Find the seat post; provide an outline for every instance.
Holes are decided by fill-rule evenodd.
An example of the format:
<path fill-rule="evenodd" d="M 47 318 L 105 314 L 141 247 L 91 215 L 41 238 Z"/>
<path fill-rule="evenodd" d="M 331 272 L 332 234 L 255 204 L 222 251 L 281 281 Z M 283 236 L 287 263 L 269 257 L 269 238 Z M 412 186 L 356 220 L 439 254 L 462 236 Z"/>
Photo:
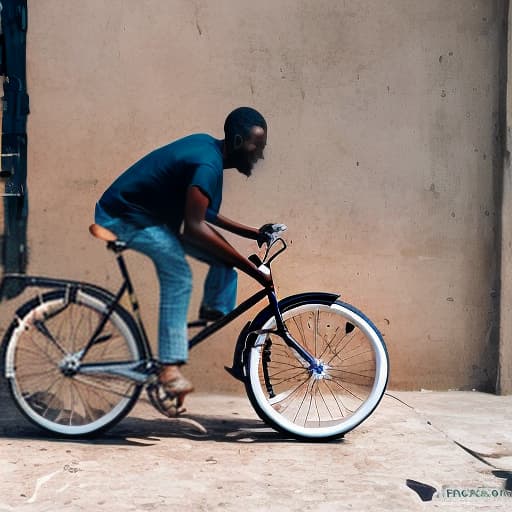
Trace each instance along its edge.
<path fill-rule="evenodd" d="M 116 255 L 116 259 L 122 276 L 127 285 L 128 292 L 131 294 L 133 293 L 133 288 L 129 274 L 124 257 L 123 256 L 119 251 Z"/>
<path fill-rule="evenodd" d="M 134 316 L 139 329 L 139 331 L 144 341 L 144 345 L 147 359 L 153 359 L 153 357 L 147 334 L 143 323 L 139 304 L 129 274 L 125 260 L 120 250 L 116 255 L 117 262 L 124 281 L 123 286 L 128 292 L 128 294 L 132 310 Z"/>

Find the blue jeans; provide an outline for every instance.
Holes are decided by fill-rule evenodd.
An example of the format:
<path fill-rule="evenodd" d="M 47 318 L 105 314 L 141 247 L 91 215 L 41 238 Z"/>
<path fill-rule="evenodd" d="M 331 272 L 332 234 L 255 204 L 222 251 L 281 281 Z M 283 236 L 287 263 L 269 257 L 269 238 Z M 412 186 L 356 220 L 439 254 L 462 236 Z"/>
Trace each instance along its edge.
<path fill-rule="evenodd" d="M 167 364 L 176 364 L 185 363 L 188 359 L 187 315 L 192 288 L 192 275 L 184 253 L 211 264 L 204 285 L 203 297 L 201 305 L 221 311 L 225 314 L 234 309 L 236 303 L 237 281 L 237 274 L 234 269 L 223 264 L 207 254 L 192 248 L 186 250 L 179 239 L 170 229 L 163 225 L 150 226 L 145 228 L 136 227 L 119 218 L 111 216 L 97 203 L 95 213 L 95 222 L 112 231 L 130 248 L 148 256 L 154 263 L 159 281 L 160 297 L 158 339 L 158 352 L 160 361 Z"/>

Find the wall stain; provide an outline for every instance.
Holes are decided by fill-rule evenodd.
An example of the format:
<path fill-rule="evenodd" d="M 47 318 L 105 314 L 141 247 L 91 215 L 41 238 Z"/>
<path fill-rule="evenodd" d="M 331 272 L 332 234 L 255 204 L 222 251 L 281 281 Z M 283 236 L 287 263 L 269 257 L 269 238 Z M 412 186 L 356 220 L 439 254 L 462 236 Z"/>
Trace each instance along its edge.
<path fill-rule="evenodd" d="M 199 22 L 199 10 L 200 10 L 199 6 L 196 6 L 195 13 L 195 25 L 199 35 L 201 37 L 203 33 L 203 31 Z"/>
<path fill-rule="evenodd" d="M 429 189 L 430 193 L 431 191 L 435 199 L 439 199 L 440 198 L 440 194 L 439 191 L 437 191 L 434 183 L 432 183 Z"/>

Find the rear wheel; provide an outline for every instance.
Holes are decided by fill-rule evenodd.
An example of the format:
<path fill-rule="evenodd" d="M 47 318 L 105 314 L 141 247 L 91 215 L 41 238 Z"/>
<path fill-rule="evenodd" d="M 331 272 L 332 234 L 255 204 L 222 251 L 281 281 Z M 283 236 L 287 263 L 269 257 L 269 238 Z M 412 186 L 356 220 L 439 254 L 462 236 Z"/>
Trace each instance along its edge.
<path fill-rule="evenodd" d="M 259 334 L 248 350 L 246 385 L 249 397 L 256 411 L 264 421 L 279 430 L 300 439 L 333 439 L 341 436 L 357 426 L 369 416 L 378 404 L 385 391 L 388 375 L 388 356 L 382 336 L 369 319 L 351 305 L 338 301 L 327 303 L 320 301 L 290 305 L 282 313 L 285 324 L 292 337 L 317 359 L 318 364 L 314 370 L 276 334 Z M 275 329 L 275 321 L 272 315 L 259 329 Z"/>
<path fill-rule="evenodd" d="M 78 355 L 92 336 L 107 308 L 106 300 L 79 289 L 71 298 L 65 290 L 57 290 L 46 294 L 25 304 L 8 330 L 3 342 L 5 369 L 14 401 L 25 416 L 39 426 L 51 432 L 67 436 L 82 436 L 97 433 L 111 426 L 127 414 L 135 403 L 141 390 L 141 385 L 125 378 L 114 375 L 73 372 L 73 366 L 80 359 Z M 129 314 L 117 305 L 99 336 L 100 343 L 93 345 L 81 363 L 134 362 L 141 360 L 141 349 Z"/>

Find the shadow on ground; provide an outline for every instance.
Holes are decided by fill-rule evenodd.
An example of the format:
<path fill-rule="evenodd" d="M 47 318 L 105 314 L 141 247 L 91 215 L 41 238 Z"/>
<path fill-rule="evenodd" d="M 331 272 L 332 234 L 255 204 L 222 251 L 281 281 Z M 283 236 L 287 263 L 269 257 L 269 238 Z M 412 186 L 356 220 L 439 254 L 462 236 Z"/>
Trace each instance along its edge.
<path fill-rule="evenodd" d="M 70 442 L 86 444 L 104 445 L 149 446 L 157 444 L 163 438 L 178 438 L 199 441 L 208 441 L 234 443 L 284 443 L 297 441 L 266 426 L 258 420 L 239 418 L 235 419 L 204 415 L 184 415 L 177 418 L 145 418 L 129 416 L 124 419 L 116 426 L 101 435 L 91 438 L 79 439 L 59 438 L 32 425 L 24 418 L 18 415 L 19 420 L 15 422 L 0 420 L 0 436 L 6 438 L 46 440 L 50 442 Z"/>
<path fill-rule="evenodd" d="M 102 434 L 92 438 L 78 439 L 60 438 L 44 431 L 31 423 L 18 411 L 9 394 L 5 379 L 0 379 L 0 437 L 9 438 L 47 440 L 51 442 L 70 442 L 90 444 L 143 446 L 150 446 L 158 443 L 161 438 L 179 438 L 200 441 L 207 441 L 237 443 L 255 443 L 262 442 L 266 443 L 296 441 L 285 435 L 275 431 L 257 419 L 238 417 L 187 413 L 176 418 L 155 417 L 155 413 L 148 403 L 141 409 L 136 408 L 116 426 Z"/>

